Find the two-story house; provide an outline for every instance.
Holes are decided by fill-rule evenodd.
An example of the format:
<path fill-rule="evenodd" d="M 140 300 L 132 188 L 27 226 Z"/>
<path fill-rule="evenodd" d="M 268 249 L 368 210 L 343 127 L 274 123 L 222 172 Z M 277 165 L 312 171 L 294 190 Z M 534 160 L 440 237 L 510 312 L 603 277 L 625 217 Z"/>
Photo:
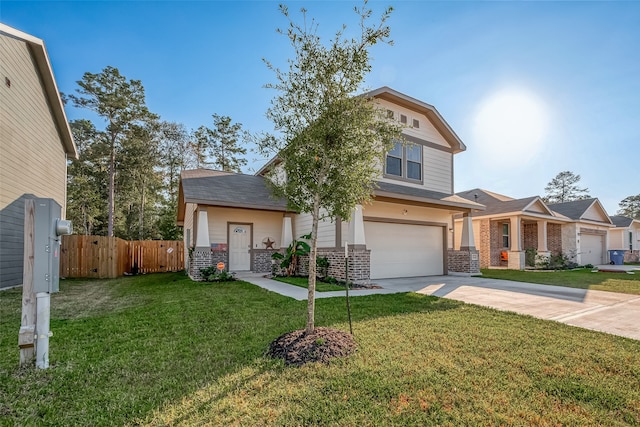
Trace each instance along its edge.
<path fill-rule="evenodd" d="M 350 221 L 325 220 L 319 225 L 318 240 L 319 255 L 328 257 L 331 265 L 330 275 L 343 279 L 344 246 L 348 244 L 350 261 L 350 281 L 363 282 L 382 278 L 439 275 L 451 273 L 472 274 L 479 273 L 479 257 L 474 245 L 470 211 L 484 209 L 483 205 L 465 199 L 454 194 L 454 155 L 465 150 L 465 145 L 433 106 L 384 86 L 369 93 L 388 116 L 407 126 L 402 131 L 407 144 L 399 143 L 387 154 L 371 204 L 357 206 Z M 230 271 L 267 272 L 271 270 L 271 253 L 287 246 L 294 239 L 311 231 L 311 215 L 287 211 L 285 201 L 272 199 L 263 175 L 279 159 L 274 159 L 255 175 L 245 175 L 206 170 L 184 171 L 181 177 L 179 199 L 178 224 L 184 227 L 185 245 L 188 249 L 190 276 L 197 277 L 200 266 L 223 262 Z M 463 214 L 465 226 L 462 230 L 462 246 L 453 250 L 453 218 L 455 214 Z"/>
<path fill-rule="evenodd" d="M 77 150 L 70 130 L 44 42 L 40 39 L 0 23 L 0 249 L 0 289 L 21 285 L 23 280 L 24 212 L 24 202 L 26 198 L 42 197 L 54 199 L 61 206 L 64 215 L 66 200 L 66 182 L 67 160 L 77 158 Z"/>

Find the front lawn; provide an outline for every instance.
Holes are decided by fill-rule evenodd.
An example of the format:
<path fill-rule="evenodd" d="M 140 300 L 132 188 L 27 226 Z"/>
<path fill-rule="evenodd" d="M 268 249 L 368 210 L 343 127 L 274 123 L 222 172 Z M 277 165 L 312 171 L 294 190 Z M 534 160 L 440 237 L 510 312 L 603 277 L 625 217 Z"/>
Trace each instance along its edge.
<path fill-rule="evenodd" d="M 585 289 L 598 290 L 631 294 L 640 294 L 640 274 L 594 272 L 590 269 L 585 269 L 562 271 L 526 271 L 494 269 L 482 269 L 482 276 L 486 278 L 490 278 L 533 283 L 562 286 Z"/>
<path fill-rule="evenodd" d="M 275 277 L 274 280 L 308 289 L 308 277 Z M 345 291 L 345 287 L 318 280 L 316 282 L 316 291 L 318 292 L 341 291 Z"/>
<path fill-rule="evenodd" d="M 117 425 L 251 425 L 320 425 L 359 426 L 404 425 L 635 425 L 640 424 L 640 342 L 557 323 L 413 293 L 363 296 L 351 299 L 354 335 L 359 347 L 354 356 L 325 365 L 314 364 L 292 369 L 263 356 L 270 342 L 285 332 L 304 327 L 307 302 L 290 299 L 243 282 L 223 283 L 194 283 L 181 274 L 158 274 L 99 281 L 62 281 L 61 292 L 52 296 L 50 370 L 20 369 L 17 336 L 20 323 L 21 289 L 0 292 L 0 426 Z M 344 297 L 316 299 L 316 325 L 348 330 Z"/>

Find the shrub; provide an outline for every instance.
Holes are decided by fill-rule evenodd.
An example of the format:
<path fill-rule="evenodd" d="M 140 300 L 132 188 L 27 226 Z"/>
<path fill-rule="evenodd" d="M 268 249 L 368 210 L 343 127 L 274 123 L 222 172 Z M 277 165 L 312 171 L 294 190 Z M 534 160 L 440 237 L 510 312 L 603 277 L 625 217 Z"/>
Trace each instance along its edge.
<path fill-rule="evenodd" d="M 318 256 L 316 259 L 317 272 L 317 276 L 323 279 L 327 277 L 330 264 L 330 263 L 327 257 L 322 257 Z"/>
<path fill-rule="evenodd" d="M 233 281 L 237 280 L 234 273 L 230 273 L 225 270 L 219 271 L 214 265 L 209 267 L 200 269 L 201 276 L 203 281 L 210 282 L 222 282 Z"/>

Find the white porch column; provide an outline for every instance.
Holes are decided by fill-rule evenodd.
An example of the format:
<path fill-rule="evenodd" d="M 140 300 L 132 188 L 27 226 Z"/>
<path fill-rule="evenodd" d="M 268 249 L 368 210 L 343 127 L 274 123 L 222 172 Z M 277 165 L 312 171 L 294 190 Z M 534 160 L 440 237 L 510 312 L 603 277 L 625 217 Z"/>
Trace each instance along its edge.
<path fill-rule="evenodd" d="M 472 222 L 472 218 L 468 212 L 463 214 L 462 226 L 461 241 L 460 250 L 475 250 L 475 245 L 474 236 Z"/>
<path fill-rule="evenodd" d="M 208 221 L 208 213 L 206 208 L 202 209 L 198 209 L 198 213 L 197 235 L 196 237 L 195 246 L 199 248 L 203 247 L 210 248 L 209 230 Z"/>
<path fill-rule="evenodd" d="M 356 205 L 351 217 L 351 221 L 349 223 L 349 236 L 347 240 L 350 245 L 366 245 L 365 238 L 364 225 L 362 209 L 362 205 Z"/>
<path fill-rule="evenodd" d="M 292 225 L 291 217 L 285 216 L 284 218 L 283 216 L 282 230 L 280 247 L 285 248 L 289 246 L 293 240 Z"/>
<path fill-rule="evenodd" d="M 525 255 L 522 249 L 522 244 L 521 217 L 515 216 L 510 218 L 510 237 L 511 239 L 508 263 L 507 267 L 510 269 L 519 270 L 523 270 L 525 266 Z"/>

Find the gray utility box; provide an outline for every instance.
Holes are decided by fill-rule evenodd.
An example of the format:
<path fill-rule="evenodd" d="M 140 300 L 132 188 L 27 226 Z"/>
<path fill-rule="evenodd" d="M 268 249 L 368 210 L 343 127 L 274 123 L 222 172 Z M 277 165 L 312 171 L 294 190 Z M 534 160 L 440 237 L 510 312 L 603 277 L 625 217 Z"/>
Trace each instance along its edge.
<path fill-rule="evenodd" d="M 54 199 L 36 198 L 35 203 L 34 248 L 33 288 L 35 293 L 42 292 L 59 292 L 59 286 L 60 254 L 60 235 L 67 234 L 71 234 L 72 228 L 70 221 L 61 220 L 61 207 Z"/>

